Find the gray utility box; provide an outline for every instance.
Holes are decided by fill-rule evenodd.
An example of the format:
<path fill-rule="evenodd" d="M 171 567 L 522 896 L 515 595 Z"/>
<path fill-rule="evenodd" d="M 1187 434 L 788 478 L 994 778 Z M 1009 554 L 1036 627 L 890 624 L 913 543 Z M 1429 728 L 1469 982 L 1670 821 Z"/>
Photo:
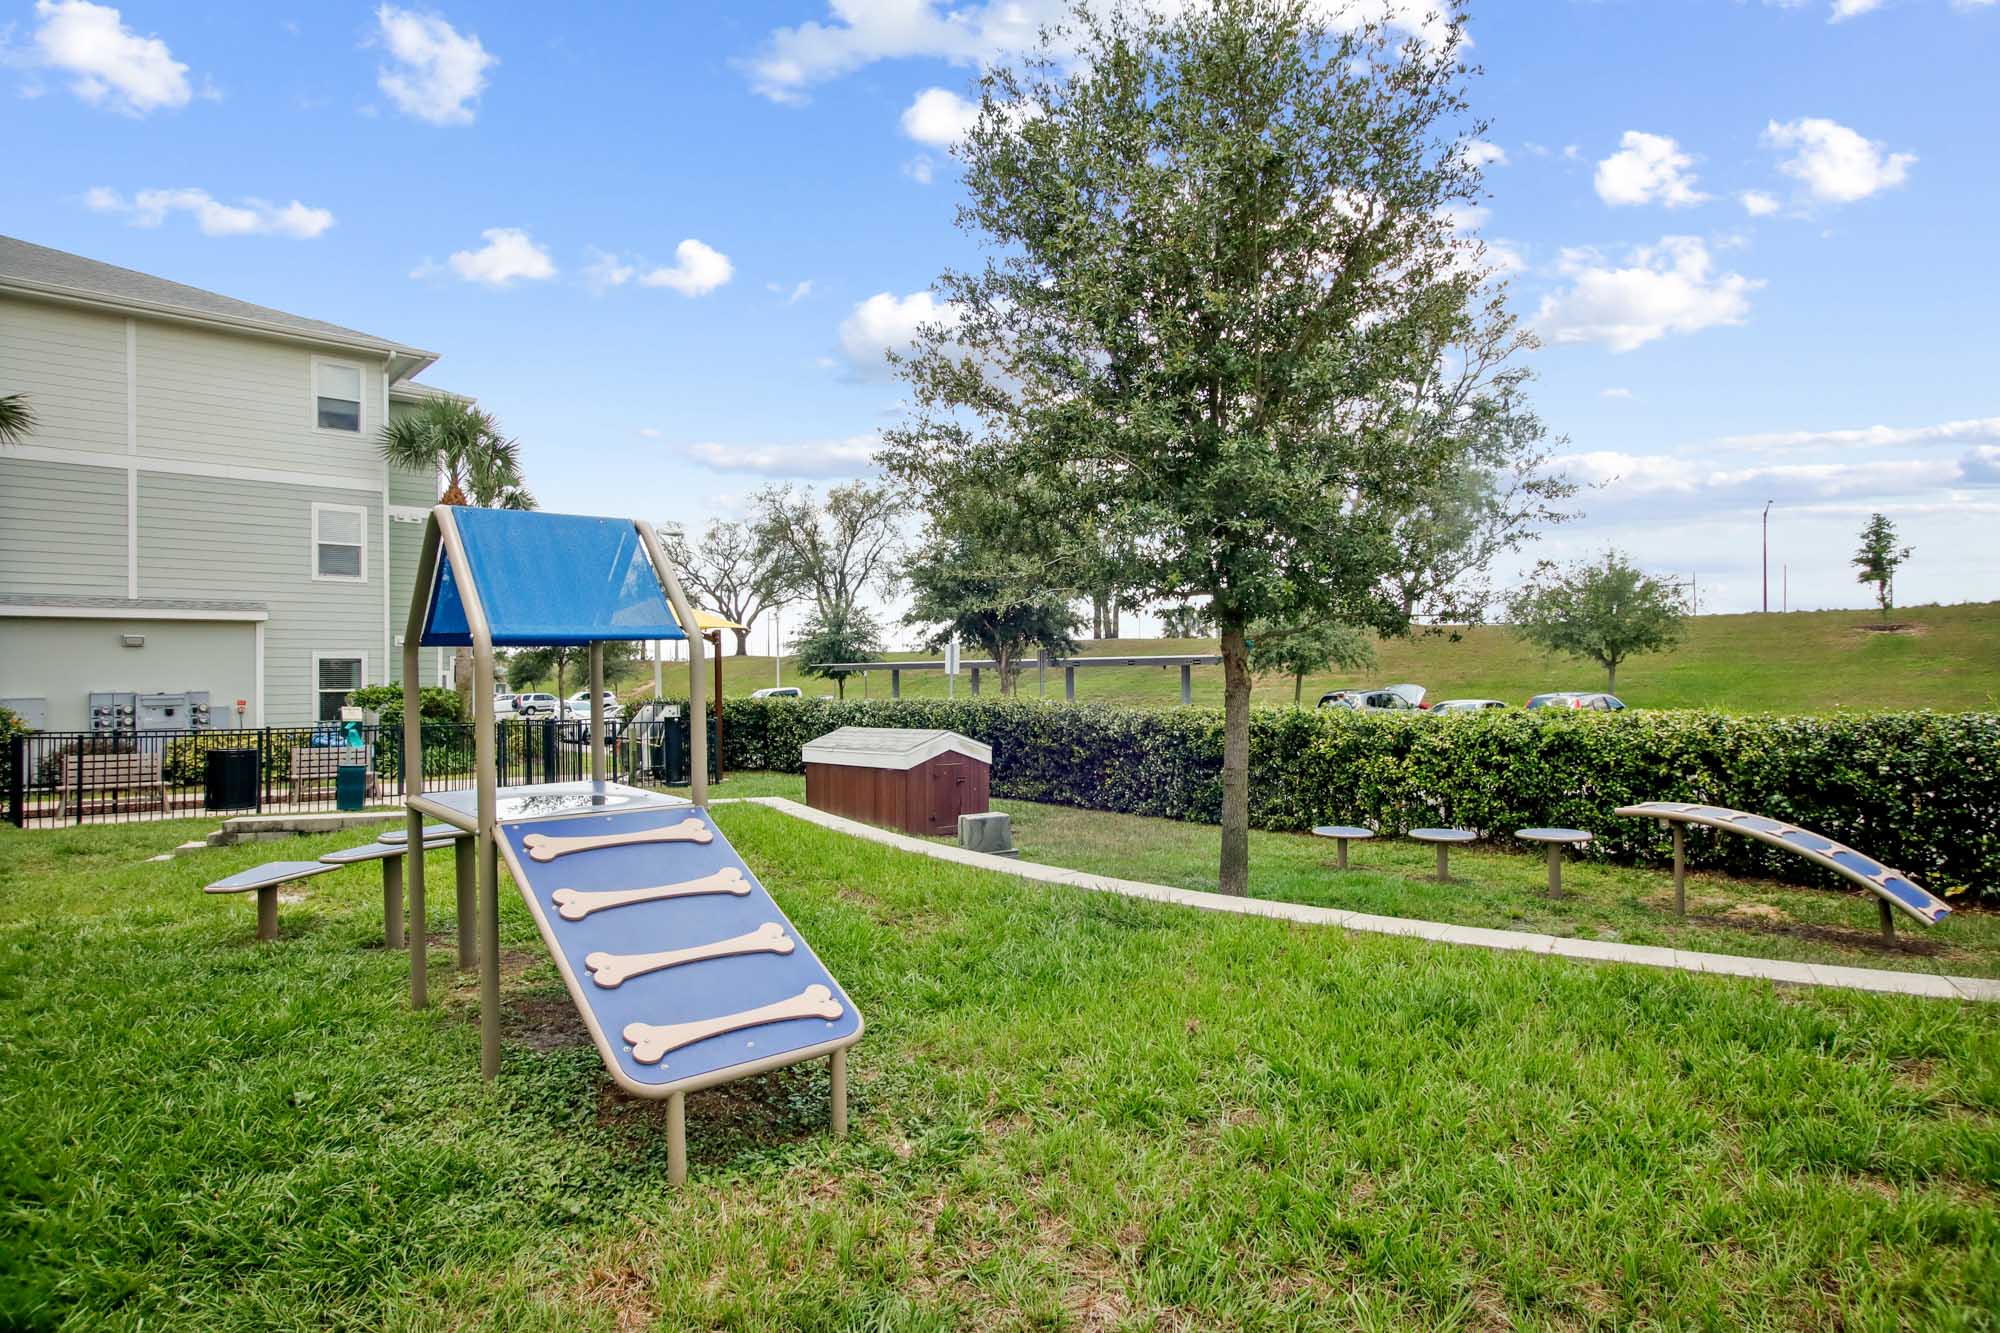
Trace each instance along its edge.
<path fill-rule="evenodd" d="M 205 691 L 188 691 L 177 693 L 140 694 L 137 701 L 137 727 L 142 731 L 202 730 L 209 726 L 209 694 Z"/>
<path fill-rule="evenodd" d="M 88 697 L 90 728 L 93 732 L 122 732 L 134 729 L 136 722 L 137 694 L 128 692 L 91 692 Z"/>
<path fill-rule="evenodd" d="M 959 846 L 968 850 L 1012 858 L 1020 854 L 1011 839 L 1011 819 L 1007 813 L 990 812 L 973 814 L 960 814 L 957 823 Z"/>

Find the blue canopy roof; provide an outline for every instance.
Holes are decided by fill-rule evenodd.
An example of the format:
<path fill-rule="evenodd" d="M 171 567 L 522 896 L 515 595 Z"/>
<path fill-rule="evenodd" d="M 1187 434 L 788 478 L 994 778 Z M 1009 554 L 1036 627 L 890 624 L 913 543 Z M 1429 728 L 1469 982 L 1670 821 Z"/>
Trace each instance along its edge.
<path fill-rule="evenodd" d="M 453 513 L 494 646 L 562 645 L 621 640 L 684 639 L 632 520 L 466 507 Z M 426 646 L 470 646 L 472 642 L 464 609 L 448 559 L 441 551 L 421 643 Z"/>

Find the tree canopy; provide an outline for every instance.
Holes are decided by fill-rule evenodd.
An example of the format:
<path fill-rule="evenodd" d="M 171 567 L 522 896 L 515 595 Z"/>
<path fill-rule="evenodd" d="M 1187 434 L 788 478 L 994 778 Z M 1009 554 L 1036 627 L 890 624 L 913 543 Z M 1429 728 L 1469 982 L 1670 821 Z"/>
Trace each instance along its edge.
<path fill-rule="evenodd" d="M 1685 604 L 1678 587 L 1643 573 L 1617 551 L 1607 551 L 1600 559 L 1559 567 L 1545 561 L 1536 568 L 1534 580 L 1518 591 L 1509 603 L 1509 615 L 1517 635 L 1548 650 L 1595 662 L 1606 669 L 1606 691 L 1615 692 L 1617 667 L 1630 656 L 1667 650 L 1681 642 L 1685 633 Z"/>
<path fill-rule="evenodd" d="M 0 446 L 13 446 L 23 444 L 36 425 L 36 415 L 26 395 L 17 393 L 0 395 Z"/>
<path fill-rule="evenodd" d="M 1864 526 L 1861 535 L 1861 544 L 1851 562 L 1858 569 L 1857 582 L 1874 585 L 1881 617 L 1885 622 L 1893 606 L 1893 586 L 1896 572 L 1911 553 L 1911 547 L 1898 545 L 1898 536 L 1892 522 L 1880 513 L 1874 513 Z"/>
<path fill-rule="evenodd" d="M 1368 635 L 1348 625 L 1329 622 L 1317 622 L 1292 628 L 1260 622 L 1249 629 L 1251 670 L 1259 674 L 1283 674 L 1294 678 L 1294 705 L 1301 703 L 1304 677 L 1336 666 L 1349 672 L 1372 668 L 1376 660 L 1373 643 Z"/>
<path fill-rule="evenodd" d="M 913 397 L 907 420 L 886 434 L 885 464 L 928 505 L 999 476 L 1033 478 L 1031 519 L 1072 536 L 1043 554 L 1050 585 L 1119 588 L 1151 602 L 1205 598 L 1221 639 L 1226 678 L 1220 887 L 1235 894 L 1247 888 L 1249 624 L 1332 622 L 1397 635 L 1412 621 L 1400 524 L 1468 468 L 1516 477 L 1525 495 L 1510 529 L 1525 532 L 1568 488 L 1541 473 L 1540 426 L 1520 409 L 1520 377 L 1499 378 L 1507 354 L 1527 343 L 1491 290 L 1482 246 L 1464 225 L 1482 194 L 1473 143 L 1482 129 L 1467 105 L 1462 16 L 1449 3 L 1438 41 L 1397 40 L 1379 24 L 1336 25 L 1305 0 L 1218 0 L 1198 7 L 1083 10 L 1019 68 L 998 67 L 982 79 L 980 114 L 959 149 L 967 198 L 958 219 L 991 250 L 981 270 L 945 272 L 936 283 L 944 314 L 898 362 Z"/>
<path fill-rule="evenodd" d="M 700 602 L 745 627 L 735 631 L 737 655 L 746 655 L 749 632 L 762 613 L 789 600 L 779 553 L 750 522 L 713 521 L 707 527 L 698 546 L 677 534 L 663 534 L 663 543 L 688 589 Z"/>
<path fill-rule="evenodd" d="M 851 604 L 830 614 L 814 612 L 792 644 L 802 672 L 807 675 L 835 681 L 840 698 L 844 698 L 844 680 L 856 671 L 835 669 L 831 664 L 877 661 L 883 645 L 880 627 L 862 607 Z"/>
<path fill-rule="evenodd" d="M 493 415 L 469 402 L 434 397 L 412 412 L 395 417 L 380 431 L 379 446 L 384 459 L 396 466 L 442 478 L 441 504 L 524 510 L 537 508 L 535 499 L 523 484 L 519 441 L 503 435 Z"/>
<path fill-rule="evenodd" d="M 810 488 L 768 487 L 755 496 L 754 534 L 771 561 L 770 574 L 777 586 L 812 601 L 822 622 L 832 624 L 870 588 L 885 592 L 895 586 L 903 539 L 902 523 L 907 513 L 906 497 L 894 486 L 857 481 L 830 488 L 822 502 Z"/>

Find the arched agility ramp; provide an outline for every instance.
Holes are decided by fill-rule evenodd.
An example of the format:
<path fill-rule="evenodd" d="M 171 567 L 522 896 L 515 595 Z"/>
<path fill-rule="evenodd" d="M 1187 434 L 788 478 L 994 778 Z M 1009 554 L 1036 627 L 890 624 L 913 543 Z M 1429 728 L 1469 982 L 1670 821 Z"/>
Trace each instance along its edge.
<path fill-rule="evenodd" d="M 1747 812 L 1697 803 L 1650 802 L 1617 808 L 1616 815 L 1657 819 L 1672 830 L 1677 913 L 1685 915 L 1685 825 L 1694 824 L 1741 834 L 1800 855 L 1877 894 L 1883 938 L 1894 936 L 1894 910 L 1898 908 L 1929 927 L 1950 916 L 1952 908 L 1917 885 L 1909 876 L 1832 839 L 1786 822 Z"/>

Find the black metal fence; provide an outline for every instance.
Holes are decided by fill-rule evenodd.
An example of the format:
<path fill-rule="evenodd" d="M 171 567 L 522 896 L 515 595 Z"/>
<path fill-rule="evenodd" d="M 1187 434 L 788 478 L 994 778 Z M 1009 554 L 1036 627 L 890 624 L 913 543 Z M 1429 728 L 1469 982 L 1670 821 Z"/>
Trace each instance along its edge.
<path fill-rule="evenodd" d="M 191 731 L 37 732 L 15 735 L 0 753 L 0 785 L 8 820 L 17 827 L 152 820 L 249 813 L 311 811 L 399 802 L 403 796 L 403 728 L 394 724 L 350 727 L 340 724 Z M 509 786 L 586 779 L 590 771 L 589 723 L 582 721 L 505 719 L 496 723 L 499 784 Z M 688 722 L 684 719 L 606 724 L 607 775 L 621 782 L 679 786 L 687 781 Z M 425 722 L 423 729 L 425 790 L 467 788 L 475 783 L 473 724 Z"/>

